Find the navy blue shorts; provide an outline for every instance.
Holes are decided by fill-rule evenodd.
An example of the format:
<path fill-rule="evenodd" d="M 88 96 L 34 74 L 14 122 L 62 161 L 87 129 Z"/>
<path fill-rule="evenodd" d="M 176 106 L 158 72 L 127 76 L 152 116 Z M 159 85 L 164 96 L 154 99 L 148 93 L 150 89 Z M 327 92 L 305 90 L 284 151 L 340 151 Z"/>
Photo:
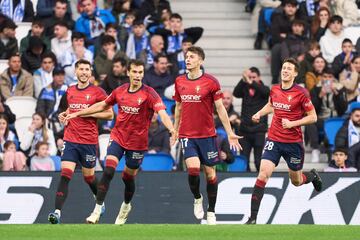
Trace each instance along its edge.
<path fill-rule="evenodd" d="M 266 139 L 266 141 L 263 152 L 262 159 L 266 159 L 271 161 L 277 166 L 282 156 L 285 160 L 288 166 L 288 168 L 294 171 L 298 171 L 302 169 L 303 168 L 304 156 L 304 149 L 303 144 L 302 142 L 294 143 L 285 143 L 273 141 L 269 139 Z"/>
<path fill-rule="evenodd" d="M 125 154 L 125 156 L 126 166 L 131 169 L 138 169 L 140 166 L 143 160 L 145 151 L 135 150 L 128 150 L 124 148 L 119 144 L 116 141 L 110 140 L 109 145 L 107 149 L 107 155 L 111 155 L 116 156 L 119 160 L 119 162 L 124 154 Z"/>
<path fill-rule="evenodd" d="M 62 151 L 61 160 L 64 161 L 68 161 L 78 163 L 80 163 L 82 167 L 89 168 L 94 168 L 96 164 L 97 149 L 97 145 L 95 144 L 83 144 L 75 143 L 67 141 L 64 141 L 64 145 Z"/>
<path fill-rule="evenodd" d="M 198 157 L 200 160 L 201 164 L 208 166 L 213 166 L 221 162 L 219 157 L 218 148 L 216 140 L 216 137 L 210 137 L 208 138 L 181 138 L 180 140 L 183 152 L 184 158 L 186 159 L 192 157 Z"/>

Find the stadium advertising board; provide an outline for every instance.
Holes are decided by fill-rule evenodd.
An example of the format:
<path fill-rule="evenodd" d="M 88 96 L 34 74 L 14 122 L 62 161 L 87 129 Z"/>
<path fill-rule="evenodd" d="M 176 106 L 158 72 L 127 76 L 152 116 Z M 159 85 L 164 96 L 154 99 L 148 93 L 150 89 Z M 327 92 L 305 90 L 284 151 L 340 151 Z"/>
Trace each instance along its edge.
<path fill-rule="evenodd" d="M 286 173 L 276 173 L 268 183 L 258 217 L 258 223 L 285 224 L 360 224 L 360 175 L 356 173 L 321 173 L 325 189 L 321 192 L 316 194 L 311 184 L 295 188 L 289 181 Z M 195 219 L 192 212 L 192 196 L 188 187 L 186 173 L 157 173 L 141 172 L 136 181 L 136 192 L 133 202 L 133 209 L 129 216 L 128 223 L 206 223 Z M 10 173 L 0 172 L 0 223 L 4 224 L 37 223 L 47 223 L 48 212 L 53 211 L 56 188 L 59 180 L 59 173 Z M 219 189 L 216 209 L 218 224 L 241 224 L 245 222 L 250 212 L 250 201 L 252 188 L 256 179 L 256 174 L 219 173 Z M 85 183 L 80 173 L 76 173 L 70 184 L 69 194 L 62 213 L 62 223 L 83 223 L 94 207 L 94 199 L 88 187 Z M 100 223 L 113 223 L 116 217 L 123 198 L 123 185 L 120 174 L 116 173 L 106 199 L 106 214 L 101 218 Z M 206 194 L 205 185 L 202 177 L 202 193 Z M 205 201 L 204 206 L 208 205 Z"/>

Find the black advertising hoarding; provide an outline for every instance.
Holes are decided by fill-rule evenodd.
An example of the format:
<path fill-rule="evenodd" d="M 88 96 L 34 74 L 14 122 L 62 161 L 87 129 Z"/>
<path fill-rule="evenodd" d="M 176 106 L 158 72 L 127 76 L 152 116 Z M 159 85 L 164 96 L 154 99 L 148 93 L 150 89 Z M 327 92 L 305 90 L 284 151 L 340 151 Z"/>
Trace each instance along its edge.
<path fill-rule="evenodd" d="M 360 175 L 356 173 L 321 173 L 325 187 L 321 193 L 316 193 L 311 184 L 296 187 L 291 184 L 286 173 L 275 173 L 268 183 L 259 213 L 258 223 L 285 224 L 351 224 L 360 225 Z M 193 199 L 187 184 L 187 173 L 168 173 L 140 172 L 136 180 L 136 192 L 132 204 L 133 208 L 129 216 L 128 223 L 205 223 L 205 221 L 196 220 L 193 214 Z M 49 212 L 54 210 L 54 201 L 57 184 L 60 178 L 59 173 L 39 172 L 12 173 L 0 172 L 0 223 L 4 224 L 19 223 L 47 223 L 47 216 Z M 218 173 L 219 187 L 216 211 L 218 224 L 241 224 L 245 222 L 250 212 L 250 201 L 252 188 L 256 179 L 256 174 L 238 173 Z M 91 192 L 80 173 L 76 173 L 70 183 L 69 195 L 62 212 L 61 223 L 83 223 L 94 207 L 95 202 Z M 114 223 L 123 199 L 123 184 L 119 172 L 114 177 L 109 191 L 106 198 L 106 211 L 99 223 Z M 205 178 L 201 177 L 202 194 L 206 196 Z M 102 177 L 100 172 L 97 177 Z M 204 207 L 208 205 L 205 201 Z"/>

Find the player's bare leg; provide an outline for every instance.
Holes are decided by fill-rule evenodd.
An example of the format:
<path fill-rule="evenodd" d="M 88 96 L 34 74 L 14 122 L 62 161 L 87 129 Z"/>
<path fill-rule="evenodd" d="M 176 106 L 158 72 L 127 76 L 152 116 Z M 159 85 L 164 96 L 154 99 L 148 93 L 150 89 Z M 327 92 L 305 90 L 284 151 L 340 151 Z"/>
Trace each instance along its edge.
<path fill-rule="evenodd" d="M 216 224 L 215 207 L 217 196 L 218 184 L 217 180 L 215 167 L 204 166 L 205 176 L 206 174 L 207 186 L 207 192 L 209 205 L 207 211 L 207 223 L 210 225 L 214 225 Z"/>
<path fill-rule="evenodd" d="M 260 166 L 260 170 L 253 190 L 251 201 L 251 215 L 246 223 L 247 224 L 256 224 L 256 222 L 257 216 L 261 201 L 263 197 L 266 184 L 275 169 L 275 165 L 272 161 L 264 159 L 261 162 Z"/>
<path fill-rule="evenodd" d="M 98 185 L 97 193 L 96 198 L 96 205 L 93 211 L 90 216 L 86 219 L 87 223 L 95 224 L 99 221 L 101 214 L 102 207 L 109 187 L 109 185 L 114 175 L 116 167 L 117 167 L 119 161 L 117 157 L 112 155 L 108 155 L 106 159 L 106 165 L 101 179 Z"/>
<path fill-rule="evenodd" d="M 120 208 L 119 213 L 116 219 L 115 224 L 122 225 L 126 223 L 129 214 L 132 208 L 131 203 L 130 203 L 134 194 L 135 190 L 135 177 L 137 173 L 138 169 L 132 169 L 125 166 L 124 170 L 122 174 L 122 179 L 125 185 L 124 196 L 124 200 Z"/>
<path fill-rule="evenodd" d="M 199 178 L 200 172 L 200 161 L 198 157 L 190 157 L 185 160 L 188 172 L 188 181 L 190 188 L 191 192 L 193 193 L 194 199 L 194 214 L 197 219 L 202 219 L 204 215 L 203 204 L 203 198 L 201 194 L 200 193 L 200 176 Z"/>
<path fill-rule="evenodd" d="M 57 224 L 60 223 L 61 211 L 62 208 L 65 201 L 67 197 L 68 191 L 68 186 L 71 179 L 76 166 L 76 163 L 68 161 L 62 161 L 61 166 L 61 176 L 59 184 L 57 189 L 55 201 L 55 210 L 54 212 L 49 214 L 48 217 L 49 222 L 53 224 Z"/>
<path fill-rule="evenodd" d="M 289 169 L 289 177 L 291 181 L 294 186 L 300 186 L 304 184 L 312 183 L 314 187 L 315 190 L 319 192 L 322 188 L 322 180 L 321 180 L 320 176 L 315 169 L 313 169 L 309 172 L 302 172 L 301 170 L 297 171 L 292 171 L 294 170 Z"/>

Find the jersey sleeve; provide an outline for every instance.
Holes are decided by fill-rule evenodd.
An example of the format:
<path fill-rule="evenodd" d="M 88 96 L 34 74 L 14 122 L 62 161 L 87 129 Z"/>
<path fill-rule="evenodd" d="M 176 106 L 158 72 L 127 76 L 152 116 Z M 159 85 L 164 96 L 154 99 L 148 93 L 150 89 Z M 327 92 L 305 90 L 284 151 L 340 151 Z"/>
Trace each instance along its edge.
<path fill-rule="evenodd" d="M 107 94 L 106 93 L 102 88 L 98 87 L 97 96 L 96 95 L 97 101 L 98 102 L 105 100 L 107 98 Z"/>
<path fill-rule="evenodd" d="M 217 80 L 213 82 L 211 92 L 212 96 L 215 102 L 216 101 L 219 99 L 222 99 L 223 97 L 223 93 L 222 93 L 220 85 L 218 81 Z"/>
<path fill-rule="evenodd" d="M 150 88 L 149 95 L 149 107 L 152 109 L 156 112 L 160 111 L 161 110 L 165 110 L 166 108 L 161 98 L 155 90 L 151 89 Z"/>
<path fill-rule="evenodd" d="M 273 99 L 272 98 L 274 91 L 274 87 L 272 87 L 270 91 L 269 98 L 270 103 L 273 104 Z"/>
<path fill-rule="evenodd" d="M 174 93 L 173 99 L 178 102 L 181 102 L 181 98 L 178 90 L 178 79 L 176 79 L 175 84 L 175 95 Z"/>
<path fill-rule="evenodd" d="M 115 90 L 105 99 L 105 103 L 108 105 L 112 105 L 111 106 L 115 105 L 116 101 L 116 95 L 117 91 Z"/>
<path fill-rule="evenodd" d="M 301 105 L 305 112 L 308 112 L 314 109 L 314 107 L 311 100 L 309 93 L 306 89 L 304 89 L 304 93 L 301 99 Z"/>

